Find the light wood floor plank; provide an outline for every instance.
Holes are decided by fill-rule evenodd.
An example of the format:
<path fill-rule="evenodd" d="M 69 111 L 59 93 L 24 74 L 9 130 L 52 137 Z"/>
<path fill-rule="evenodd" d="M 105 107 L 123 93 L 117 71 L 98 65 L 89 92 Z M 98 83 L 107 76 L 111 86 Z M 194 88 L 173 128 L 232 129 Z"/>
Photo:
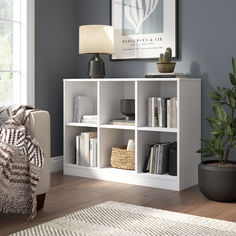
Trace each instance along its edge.
<path fill-rule="evenodd" d="M 105 181 L 68 176 L 63 176 L 61 172 L 52 174 L 51 188 L 46 198 L 44 209 L 38 212 L 37 218 L 31 222 L 26 221 L 26 216 L 7 214 L 0 213 L 0 235 L 2 236 L 55 219 L 75 211 L 106 201 L 110 200 L 145 206 L 167 210 L 202 216 L 232 221 L 236 222 L 236 203 L 226 203 L 214 202 L 207 199 L 201 194 L 197 186 L 193 187 L 181 192 L 170 191 L 127 184 L 123 184 Z"/>

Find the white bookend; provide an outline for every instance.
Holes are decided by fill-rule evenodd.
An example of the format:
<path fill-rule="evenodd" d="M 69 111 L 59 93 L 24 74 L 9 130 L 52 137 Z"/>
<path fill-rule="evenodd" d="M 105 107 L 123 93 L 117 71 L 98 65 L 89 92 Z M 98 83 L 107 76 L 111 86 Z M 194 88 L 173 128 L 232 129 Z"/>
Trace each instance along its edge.
<path fill-rule="evenodd" d="M 76 122 L 81 122 L 83 114 L 84 115 L 86 115 L 93 114 L 94 110 L 94 102 L 92 97 L 90 96 L 76 96 L 74 99 L 74 116 L 73 121 Z"/>
<path fill-rule="evenodd" d="M 80 135 L 76 136 L 76 164 L 79 165 L 80 165 Z"/>

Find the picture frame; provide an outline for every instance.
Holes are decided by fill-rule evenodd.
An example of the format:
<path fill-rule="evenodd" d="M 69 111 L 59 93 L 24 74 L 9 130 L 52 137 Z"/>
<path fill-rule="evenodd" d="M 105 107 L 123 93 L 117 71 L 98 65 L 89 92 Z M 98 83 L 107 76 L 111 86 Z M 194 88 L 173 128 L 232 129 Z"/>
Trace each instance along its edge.
<path fill-rule="evenodd" d="M 178 56 L 177 43 L 177 26 L 178 18 L 177 16 L 178 0 L 110 0 L 111 8 L 111 24 L 114 28 L 114 52 L 111 56 L 111 61 L 122 60 L 135 60 L 158 59 L 160 54 L 165 52 L 166 48 L 170 47 L 172 50 L 172 56 L 175 60 Z"/>

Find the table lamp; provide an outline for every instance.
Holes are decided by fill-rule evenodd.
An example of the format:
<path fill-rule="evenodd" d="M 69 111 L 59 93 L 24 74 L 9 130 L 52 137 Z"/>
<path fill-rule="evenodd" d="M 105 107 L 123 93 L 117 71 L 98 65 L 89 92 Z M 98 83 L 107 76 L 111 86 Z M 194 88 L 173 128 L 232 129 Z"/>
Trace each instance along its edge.
<path fill-rule="evenodd" d="M 92 58 L 89 62 L 88 69 L 88 74 L 89 78 L 104 78 L 105 74 L 105 68 L 104 63 L 102 59 L 99 54 L 100 53 L 108 54 L 112 54 L 114 49 L 114 34 L 113 27 L 108 25 L 84 25 L 79 27 L 79 54 L 85 54 L 92 53 L 94 54 Z"/>

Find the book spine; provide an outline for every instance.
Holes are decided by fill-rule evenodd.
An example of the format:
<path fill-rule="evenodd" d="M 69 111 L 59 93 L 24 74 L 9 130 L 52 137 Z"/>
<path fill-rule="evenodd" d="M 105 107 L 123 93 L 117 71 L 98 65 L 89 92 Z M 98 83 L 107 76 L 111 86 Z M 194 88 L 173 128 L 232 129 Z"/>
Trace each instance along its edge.
<path fill-rule="evenodd" d="M 160 174 L 161 162 L 161 144 L 159 144 L 158 147 L 158 155 L 157 159 L 158 157 L 157 168 L 157 174 Z"/>
<path fill-rule="evenodd" d="M 80 135 L 76 136 L 76 164 L 79 165 L 80 165 Z"/>
<path fill-rule="evenodd" d="M 156 98 L 152 97 L 151 104 L 151 112 L 152 110 L 151 115 L 151 127 L 155 127 L 156 125 L 156 104 L 155 99 Z"/>
<path fill-rule="evenodd" d="M 97 167 L 98 166 L 97 159 L 97 139 L 98 138 L 94 139 L 94 152 L 93 159 L 94 157 L 93 164 L 94 162 L 94 167 Z"/>
<path fill-rule="evenodd" d="M 156 146 L 156 159 L 155 170 L 155 174 L 158 174 L 159 160 L 159 154 L 160 148 L 158 143 Z"/>
<path fill-rule="evenodd" d="M 94 158 L 94 153 L 93 152 L 94 148 L 94 144 L 93 139 L 90 139 L 90 162 L 89 160 L 90 167 L 93 167 L 94 163 L 93 164 Z"/>
<path fill-rule="evenodd" d="M 79 163 L 82 167 L 83 166 L 85 165 L 85 134 L 83 133 L 81 133 L 80 140 L 80 148 Z"/>
<path fill-rule="evenodd" d="M 143 168 L 143 171 L 144 173 L 149 171 L 150 160 L 150 156 L 151 146 L 150 144 L 147 149 L 146 156 Z"/>
<path fill-rule="evenodd" d="M 149 173 L 152 173 L 152 169 L 153 157 L 153 147 L 151 147 L 150 156 L 149 160 L 150 159 Z"/>
<path fill-rule="evenodd" d="M 70 162 L 71 164 L 75 164 L 76 155 L 76 151 L 75 140 L 74 138 L 71 142 L 71 146 L 70 157 Z"/>
<path fill-rule="evenodd" d="M 156 173 L 161 174 L 162 173 L 162 169 L 163 157 L 163 146 L 161 143 L 159 146 L 159 150 L 158 161 L 159 159 L 158 166 L 158 172 Z"/>
<path fill-rule="evenodd" d="M 74 113 L 73 122 L 80 122 L 79 118 L 80 114 L 79 113 L 80 111 L 79 110 L 80 96 L 76 96 L 74 99 Z"/>
<path fill-rule="evenodd" d="M 170 128 L 173 128 L 173 116 L 174 118 L 173 109 L 173 98 L 171 98 L 170 101 Z"/>
<path fill-rule="evenodd" d="M 177 98 L 174 98 L 173 101 L 174 111 L 173 126 L 175 128 L 177 128 Z"/>
<path fill-rule="evenodd" d="M 170 99 L 168 99 L 167 102 L 167 127 L 170 128 Z"/>
<path fill-rule="evenodd" d="M 97 138 L 91 138 L 90 141 L 90 167 L 96 167 L 97 165 Z"/>
<path fill-rule="evenodd" d="M 153 146 L 153 151 L 152 164 L 151 173 L 154 174 L 155 172 L 156 158 L 156 145 Z"/>
<path fill-rule="evenodd" d="M 152 104 L 153 110 L 153 117 L 152 115 L 153 121 L 153 126 L 151 127 L 157 127 L 159 122 L 158 106 L 158 102 L 157 98 L 153 97 L 152 103 L 153 105 Z"/>
<path fill-rule="evenodd" d="M 157 126 L 159 127 L 163 127 L 163 109 L 162 98 L 158 97 L 157 99 L 156 97 L 157 103 L 157 108 L 158 116 L 157 114 L 158 119 Z"/>
<path fill-rule="evenodd" d="M 151 127 L 152 127 L 152 99 L 150 96 L 148 99 L 148 126 Z"/>

